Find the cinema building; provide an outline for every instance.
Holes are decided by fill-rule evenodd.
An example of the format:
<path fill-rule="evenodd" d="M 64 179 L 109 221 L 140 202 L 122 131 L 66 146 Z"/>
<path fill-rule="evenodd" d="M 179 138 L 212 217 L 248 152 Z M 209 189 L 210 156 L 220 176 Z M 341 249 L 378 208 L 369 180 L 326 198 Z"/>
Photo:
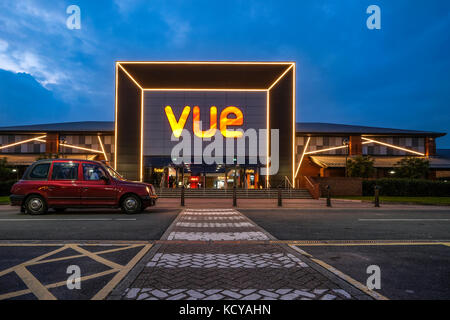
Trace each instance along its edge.
<path fill-rule="evenodd" d="M 321 123 L 295 123 L 296 111 L 308 107 L 296 105 L 295 89 L 296 63 L 288 62 L 117 62 L 116 68 L 115 121 L 91 121 L 5 127 L 0 128 L 0 157 L 6 157 L 9 164 L 21 170 L 39 158 L 55 157 L 106 160 L 128 179 L 150 182 L 159 187 L 174 188 L 184 185 L 189 188 L 210 188 L 225 189 L 234 186 L 247 189 L 274 188 L 278 186 L 304 188 L 306 182 L 305 177 L 345 177 L 345 160 L 360 155 L 370 155 L 375 159 L 376 177 L 391 176 L 395 170 L 395 164 L 406 155 L 429 159 L 431 179 L 450 177 L 450 159 L 439 156 L 436 147 L 437 139 L 446 133 Z M 266 136 L 257 135 L 257 156 L 246 149 L 237 162 L 235 146 L 220 155 L 214 154 L 219 161 L 210 164 L 201 158 L 185 160 L 185 148 L 179 155 L 184 158 L 182 163 L 173 152 L 179 142 L 185 139 L 181 132 L 189 133 L 193 140 L 200 139 L 202 152 L 219 134 L 224 142 L 245 139 L 249 129 L 257 133 L 268 132 Z M 275 157 L 277 170 L 274 174 L 267 174 L 269 168 L 274 165 Z M 275 128 L 276 136 L 270 134 Z M 194 141 L 190 148 L 196 149 Z"/>

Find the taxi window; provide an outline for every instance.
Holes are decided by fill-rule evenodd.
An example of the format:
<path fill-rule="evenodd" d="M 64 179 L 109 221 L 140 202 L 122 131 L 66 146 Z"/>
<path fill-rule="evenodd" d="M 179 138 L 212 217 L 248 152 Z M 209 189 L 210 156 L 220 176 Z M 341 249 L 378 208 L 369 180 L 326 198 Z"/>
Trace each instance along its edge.
<path fill-rule="evenodd" d="M 31 172 L 29 176 L 32 180 L 47 180 L 48 176 L 49 169 L 50 167 L 50 163 L 45 163 L 43 164 L 39 164 L 34 167 Z"/>
<path fill-rule="evenodd" d="M 78 178 L 78 163 L 68 162 L 54 162 L 53 165 L 52 176 L 52 180 L 77 180 Z"/>
<path fill-rule="evenodd" d="M 102 179 L 100 178 L 106 176 L 106 175 L 105 171 L 102 166 L 96 164 L 88 163 L 84 163 L 82 164 L 83 168 L 83 177 L 85 181 L 98 181 Z"/>

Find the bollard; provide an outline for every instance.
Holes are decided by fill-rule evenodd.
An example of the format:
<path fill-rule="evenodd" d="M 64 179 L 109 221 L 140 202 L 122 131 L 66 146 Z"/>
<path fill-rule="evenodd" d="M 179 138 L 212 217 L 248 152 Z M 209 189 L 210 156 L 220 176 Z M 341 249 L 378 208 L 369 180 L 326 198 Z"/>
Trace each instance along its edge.
<path fill-rule="evenodd" d="M 281 186 L 279 186 L 278 191 L 278 207 L 282 207 L 282 194 L 281 190 L 282 192 Z"/>
<path fill-rule="evenodd" d="M 331 207 L 332 206 L 331 203 L 331 193 L 330 189 L 331 189 L 329 185 L 328 184 L 326 188 L 327 190 L 327 207 Z"/>
<path fill-rule="evenodd" d="M 375 187 L 375 199 L 374 201 L 375 207 L 380 207 L 379 200 L 379 191 L 380 187 L 377 185 Z"/>
<path fill-rule="evenodd" d="M 236 189 L 236 186 L 233 186 L 233 206 L 236 207 L 237 205 Z"/>
<path fill-rule="evenodd" d="M 181 206 L 185 206 L 185 191 L 184 184 L 181 189 Z"/>

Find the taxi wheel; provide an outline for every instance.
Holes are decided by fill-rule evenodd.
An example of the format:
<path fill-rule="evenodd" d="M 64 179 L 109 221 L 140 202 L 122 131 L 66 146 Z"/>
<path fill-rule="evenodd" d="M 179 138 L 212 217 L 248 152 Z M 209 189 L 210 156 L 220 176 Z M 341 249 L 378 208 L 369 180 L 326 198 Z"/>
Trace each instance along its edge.
<path fill-rule="evenodd" d="M 25 205 L 25 212 L 31 215 L 41 215 L 46 213 L 47 211 L 47 205 L 45 201 L 41 196 L 37 195 L 32 195 L 27 198 Z"/>
<path fill-rule="evenodd" d="M 121 207 L 122 211 L 127 214 L 133 214 L 138 213 L 142 211 L 142 205 L 141 201 L 137 196 L 133 195 L 128 195 L 122 200 Z"/>

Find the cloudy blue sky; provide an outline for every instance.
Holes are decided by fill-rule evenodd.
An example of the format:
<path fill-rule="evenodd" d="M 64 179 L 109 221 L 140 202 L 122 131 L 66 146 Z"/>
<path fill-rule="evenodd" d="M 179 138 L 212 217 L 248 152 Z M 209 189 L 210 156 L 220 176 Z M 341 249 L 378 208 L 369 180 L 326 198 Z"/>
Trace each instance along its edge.
<path fill-rule="evenodd" d="M 450 132 L 450 0 L 311 0 L 307 1 L 207 0 L 176 1 L 171 0 L 61 1 L 1 0 L 0 8 L 0 126 L 65 121 L 98 120 L 114 120 L 114 60 L 290 60 L 298 62 L 298 121 L 316 121 Z M 373 3 L 381 7 L 382 30 L 368 30 L 366 26 L 366 8 Z M 66 7 L 76 3 L 81 9 L 82 30 L 69 30 L 66 26 Z M 439 147 L 450 147 L 450 136 L 440 139 Z"/>

